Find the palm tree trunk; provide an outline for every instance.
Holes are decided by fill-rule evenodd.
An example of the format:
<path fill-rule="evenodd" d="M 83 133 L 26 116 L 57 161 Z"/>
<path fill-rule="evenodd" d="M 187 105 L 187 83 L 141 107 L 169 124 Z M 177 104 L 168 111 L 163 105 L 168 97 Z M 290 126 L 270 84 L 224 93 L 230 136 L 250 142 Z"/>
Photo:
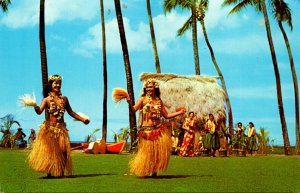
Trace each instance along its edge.
<path fill-rule="evenodd" d="M 271 53 L 273 64 L 275 75 L 277 92 L 277 96 L 279 112 L 281 122 L 283 138 L 285 155 L 289 155 L 290 153 L 290 145 L 287 128 L 285 117 L 283 104 L 282 99 L 281 83 L 280 79 L 280 75 L 277 62 L 276 55 L 273 43 L 271 32 L 270 25 L 269 21 L 266 7 L 265 2 L 265 0 L 262 0 L 261 3 L 262 7 L 262 11 L 264 16 L 266 30 Z"/>
<path fill-rule="evenodd" d="M 124 26 L 123 21 L 121 8 L 120 4 L 120 0 L 114 0 L 117 19 L 119 30 L 121 43 L 122 47 L 124 63 L 126 76 L 127 82 L 127 88 L 130 99 L 129 104 L 131 106 L 135 105 L 133 104 L 135 100 L 134 98 L 133 85 L 129 56 Z M 136 134 L 137 130 L 136 125 L 136 117 L 134 112 L 129 107 L 129 113 L 130 131 L 131 141 L 131 145 L 133 145 L 136 139 Z"/>
<path fill-rule="evenodd" d="M 282 24 L 282 22 L 278 22 L 278 24 L 283 35 L 288 53 L 289 57 L 290 64 L 293 80 L 294 89 L 295 107 L 295 125 L 296 143 L 296 154 L 299 155 L 300 155 L 300 137 L 299 118 L 299 100 L 298 83 L 297 76 L 294 64 L 293 56 L 292 53 L 288 38 Z"/>
<path fill-rule="evenodd" d="M 205 24 L 203 18 L 200 22 L 202 27 L 203 34 L 205 38 L 206 43 L 210 51 L 211 57 L 216 70 L 221 80 L 223 90 L 225 91 L 225 97 L 228 114 L 228 118 L 229 126 L 230 135 L 234 135 L 233 121 L 232 110 L 230 101 L 226 86 L 224 78 L 220 69 L 218 65 L 215 57 L 214 52 L 210 43 L 208 37 L 206 30 Z"/>
<path fill-rule="evenodd" d="M 102 139 L 106 141 L 107 141 L 107 67 L 106 48 L 106 39 L 105 24 L 104 11 L 103 0 L 100 0 L 100 4 L 101 22 L 102 40 L 102 48 L 103 66 L 103 106 L 102 131 Z"/>
<path fill-rule="evenodd" d="M 161 73 L 160 64 L 157 48 L 156 43 L 156 41 L 154 27 L 152 19 L 151 8 L 150 0 L 147 0 L 147 7 L 148 15 L 150 30 L 151 37 L 153 50 L 154 54 L 155 62 L 156 71 L 157 73 Z"/>
<path fill-rule="evenodd" d="M 46 97 L 48 93 L 45 92 L 45 88 L 46 88 L 48 81 L 48 77 L 47 58 L 46 50 L 45 33 L 45 0 L 40 0 L 40 6 L 39 31 L 40 48 L 41 60 L 41 65 L 42 77 L 42 81 L 43 93 L 44 97 Z M 45 117 L 47 121 L 48 119 L 48 113 L 49 112 L 45 111 Z"/>
<path fill-rule="evenodd" d="M 199 58 L 198 49 L 197 32 L 197 26 L 196 13 L 196 9 L 194 5 L 191 9 L 192 15 L 192 35 L 193 45 L 194 55 L 195 67 L 195 71 L 196 75 L 200 75 L 200 69 Z"/>

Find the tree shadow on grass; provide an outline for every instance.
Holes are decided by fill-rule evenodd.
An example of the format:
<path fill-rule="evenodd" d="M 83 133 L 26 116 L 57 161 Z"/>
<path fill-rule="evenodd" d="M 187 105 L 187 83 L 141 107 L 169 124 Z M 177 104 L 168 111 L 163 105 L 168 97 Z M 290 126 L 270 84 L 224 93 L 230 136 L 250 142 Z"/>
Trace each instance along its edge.
<path fill-rule="evenodd" d="M 108 174 L 81 174 L 68 176 L 60 177 L 56 177 L 50 176 L 52 177 L 45 176 L 47 177 L 42 177 L 39 179 L 56 179 L 71 178 L 77 178 L 92 177 L 103 176 L 108 175 L 106 176 L 112 175 L 116 175 L 114 174 L 106 173 Z"/>
<path fill-rule="evenodd" d="M 197 176 L 202 177 L 200 178 L 205 177 L 212 177 L 214 176 L 209 174 L 207 175 L 164 175 L 152 176 L 140 177 L 140 179 L 172 179 L 187 178 Z"/>
<path fill-rule="evenodd" d="M 140 179 L 175 179 L 182 178 L 186 178 L 194 176 L 195 175 L 160 175 L 156 176 L 147 176 Z"/>

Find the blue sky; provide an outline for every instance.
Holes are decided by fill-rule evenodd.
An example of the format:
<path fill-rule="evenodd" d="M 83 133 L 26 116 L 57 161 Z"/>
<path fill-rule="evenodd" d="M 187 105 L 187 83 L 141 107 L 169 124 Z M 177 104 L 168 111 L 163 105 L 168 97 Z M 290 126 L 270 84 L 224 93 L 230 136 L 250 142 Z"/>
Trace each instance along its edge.
<path fill-rule="evenodd" d="M 276 92 L 275 77 L 264 24 L 263 15 L 254 12 L 253 8 L 249 7 L 238 14 L 227 16 L 231 7 L 221 7 L 222 0 L 210 1 L 210 8 L 206 15 L 206 28 L 218 63 L 224 75 L 232 105 L 234 123 L 241 122 L 246 124 L 250 121 L 254 122 L 257 129 L 263 127 L 270 131 L 270 137 L 275 139 L 275 144 L 282 144 L 282 137 Z M 45 9 L 46 31 L 46 40 L 49 74 L 59 74 L 63 76 L 62 93 L 68 97 L 74 111 L 82 112 L 90 117 L 91 123 L 87 125 L 73 121 L 67 114 L 65 117 L 72 141 L 81 141 L 96 128 L 102 128 L 102 104 L 103 90 L 101 38 L 99 0 L 67 0 L 53 1 L 47 0 Z M 7 13 L 0 12 L 0 63 L 1 67 L 0 86 L 2 91 L 0 97 L 0 118 L 10 113 L 14 114 L 28 135 L 31 127 L 37 129 L 44 119 L 43 115 L 37 116 L 32 108 L 22 108 L 18 103 L 18 97 L 26 93 L 34 93 L 39 104 L 42 99 L 42 89 L 39 44 L 39 0 L 14 0 L 11 4 Z M 176 37 L 176 32 L 183 24 L 189 16 L 189 12 L 177 9 L 165 15 L 162 7 L 163 0 L 152 1 L 152 12 L 162 73 L 171 73 L 183 75 L 195 75 L 191 35 L 191 31 L 180 37 Z M 155 73 L 155 66 L 148 24 L 146 1 L 139 0 L 121 1 L 134 85 L 136 100 L 139 95 L 142 84 L 139 79 L 139 75 L 143 72 Z M 110 96 L 114 87 L 126 87 L 126 79 L 113 0 L 104 0 L 107 41 L 108 83 L 108 141 L 112 141 L 113 132 L 117 132 L 120 128 L 129 126 L 127 104 L 115 104 Z M 294 94 L 290 66 L 283 38 L 277 25 L 269 14 L 272 32 L 281 78 L 284 107 L 291 145 L 295 144 Z M 292 10 L 294 28 L 292 32 L 284 25 L 291 44 L 299 82 L 300 42 L 300 13 L 296 11 L 300 6 L 297 1 L 289 0 L 289 5 Z M 199 25 L 198 30 L 198 39 L 201 75 L 217 76 L 214 68 Z M 101 138 L 101 132 L 97 132 L 96 137 Z"/>

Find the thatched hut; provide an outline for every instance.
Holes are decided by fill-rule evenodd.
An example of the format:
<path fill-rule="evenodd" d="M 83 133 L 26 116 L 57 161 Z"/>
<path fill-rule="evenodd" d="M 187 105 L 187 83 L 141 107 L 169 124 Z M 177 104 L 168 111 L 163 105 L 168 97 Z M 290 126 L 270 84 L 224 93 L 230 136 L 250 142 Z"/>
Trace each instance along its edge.
<path fill-rule="evenodd" d="M 155 78 L 158 80 L 161 94 L 161 98 L 166 108 L 168 113 L 175 112 L 176 108 L 181 107 L 185 107 L 188 112 L 193 111 L 196 116 L 197 127 L 199 131 L 203 130 L 204 123 L 208 120 L 208 117 L 211 112 L 214 116 L 216 121 L 224 126 L 226 122 L 225 95 L 224 90 L 218 85 L 216 77 L 206 76 L 184 76 L 172 74 L 158 74 L 142 73 L 139 80 L 144 81 L 150 78 Z M 172 125 L 175 127 L 181 127 L 178 124 L 182 123 L 183 119 L 179 120 L 178 121 L 178 117 L 172 121 L 178 123 Z"/>
<path fill-rule="evenodd" d="M 226 120 L 225 97 L 225 93 L 223 89 L 218 85 L 216 77 L 206 76 L 184 76 L 172 74 L 158 74 L 142 73 L 140 77 L 141 82 L 150 78 L 155 78 L 158 80 L 161 93 L 161 98 L 168 112 L 174 112 L 177 107 L 185 107 L 188 111 L 192 111 L 196 113 L 196 119 L 201 120 L 208 119 L 208 116 L 211 112 L 214 116 L 216 121 L 222 122 Z"/>

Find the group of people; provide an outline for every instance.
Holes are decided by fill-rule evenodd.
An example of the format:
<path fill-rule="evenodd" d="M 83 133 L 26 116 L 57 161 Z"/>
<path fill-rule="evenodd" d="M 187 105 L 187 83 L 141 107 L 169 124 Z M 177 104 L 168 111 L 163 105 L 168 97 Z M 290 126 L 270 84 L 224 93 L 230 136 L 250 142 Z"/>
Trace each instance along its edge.
<path fill-rule="evenodd" d="M 245 129 L 240 121 L 239 121 L 235 130 L 235 135 L 231 136 L 225 131 L 222 130 L 221 126 L 217 124 L 214 118 L 213 114 L 209 114 L 209 119 L 205 122 L 203 130 L 205 132 L 201 132 L 198 142 L 196 142 L 195 137 L 195 133 L 201 129 L 195 127 L 194 112 L 190 112 L 188 117 L 183 121 L 182 128 L 178 133 L 172 132 L 173 148 L 173 152 L 181 156 L 188 156 L 190 157 L 195 156 L 197 151 L 203 150 L 210 156 L 215 157 L 216 150 L 219 150 L 221 145 L 220 140 L 221 138 L 225 138 L 226 144 L 231 145 L 231 149 L 236 149 L 245 150 L 252 155 L 256 153 L 258 149 L 257 140 L 256 130 L 254 126 L 253 122 L 249 122 L 247 134 L 245 134 Z"/>
<path fill-rule="evenodd" d="M 249 122 L 248 126 L 249 126 L 247 134 L 245 134 L 245 128 L 244 128 L 242 123 L 240 122 L 238 122 L 237 127 L 235 133 L 236 131 L 234 138 L 235 141 L 234 148 L 243 149 L 247 150 L 251 155 L 256 153 L 258 149 L 257 143 L 257 139 L 256 130 L 253 122 Z"/>
<path fill-rule="evenodd" d="M 62 77 L 58 75 L 53 75 L 48 78 L 48 84 L 44 91 L 44 98 L 40 106 L 35 105 L 34 109 L 37 114 L 41 114 L 45 109 L 47 112 L 47 117 L 40 127 L 39 132 L 32 146 L 32 149 L 28 157 L 28 162 L 30 167 L 35 170 L 47 174 L 47 178 L 68 176 L 72 174 L 72 162 L 70 148 L 70 142 L 68 132 L 64 118 L 64 114 L 66 110 L 69 115 L 85 124 L 89 124 L 90 120 L 81 116 L 73 111 L 67 97 L 61 94 Z M 127 101 L 132 112 L 140 111 L 140 123 L 138 127 L 138 138 L 137 153 L 129 163 L 130 173 L 137 176 L 142 177 L 150 176 L 155 177 L 157 173 L 167 169 L 170 158 L 172 148 L 171 129 L 171 123 L 165 120 L 186 114 L 186 110 L 184 108 L 172 113 L 168 113 L 163 102 L 160 97 L 159 82 L 153 78 L 149 78 L 144 83 L 144 92 L 135 104 L 131 105 L 130 97 L 126 96 Z M 183 124 L 184 134 L 184 138 L 181 145 L 179 155 L 184 156 L 194 156 L 193 151 L 196 125 L 194 119 L 195 113 L 190 111 Z M 209 114 L 209 119 L 205 124 L 205 132 L 206 130 L 204 145 L 211 153 L 214 157 L 215 152 L 219 147 L 216 125 L 213 114 Z"/>
<path fill-rule="evenodd" d="M 195 149 L 205 149 L 207 150 L 209 155 L 215 157 L 215 153 L 220 147 L 219 136 L 216 122 L 215 122 L 213 114 L 209 114 L 209 119 L 205 122 L 204 127 L 204 136 L 200 136 L 200 140 L 199 138 L 198 144 L 195 144 L 196 139 L 195 138 L 195 133 L 199 130 L 196 128 L 195 117 L 195 113 L 193 112 L 189 112 L 188 117 L 184 119 L 181 130 L 179 130 L 180 135 L 173 135 L 172 140 L 173 138 L 173 144 L 174 152 L 179 154 L 177 155 L 185 157 L 191 157 L 195 156 Z M 177 151 L 177 148 L 179 148 L 179 151 Z"/>
<path fill-rule="evenodd" d="M 14 136 L 13 138 L 14 140 L 14 145 L 19 148 L 26 148 L 24 147 L 30 148 L 32 144 L 36 137 L 35 131 L 32 127 L 31 132 L 28 138 L 28 141 L 25 140 L 26 134 L 24 133 L 22 128 L 18 128 L 18 130 Z"/>

